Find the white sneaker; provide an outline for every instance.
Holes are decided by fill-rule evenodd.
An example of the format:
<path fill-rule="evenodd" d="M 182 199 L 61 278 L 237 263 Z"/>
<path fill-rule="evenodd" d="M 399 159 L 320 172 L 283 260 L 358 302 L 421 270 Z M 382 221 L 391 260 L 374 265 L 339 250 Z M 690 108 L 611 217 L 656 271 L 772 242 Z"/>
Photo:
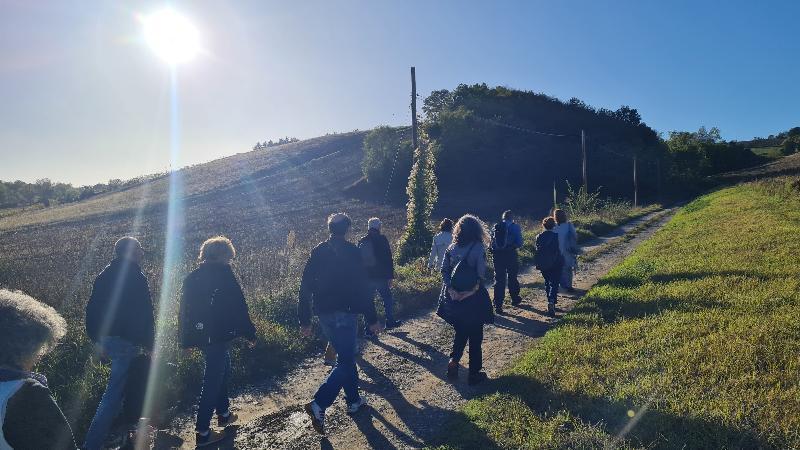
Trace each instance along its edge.
<path fill-rule="evenodd" d="M 354 414 L 358 412 L 363 406 L 367 405 L 367 401 L 365 396 L 361 395 L 357 401 L 351 404 L 349 404 L 347 410 L 348 414 Z"/>
<path fill-rule="evenodd" d="M 313 401 L 305 405 L 305 411 L 311 419 L 312 425 L 315 430 L 320 434 L 324 434 L 324 421 L 325 411 L 314 401 Z"/>

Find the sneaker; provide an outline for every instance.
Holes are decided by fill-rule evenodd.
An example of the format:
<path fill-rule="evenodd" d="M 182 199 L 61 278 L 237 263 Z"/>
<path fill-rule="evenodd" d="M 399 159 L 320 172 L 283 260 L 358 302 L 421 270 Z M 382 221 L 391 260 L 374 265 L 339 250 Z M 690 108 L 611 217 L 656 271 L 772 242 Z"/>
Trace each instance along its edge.
<path fill-rule="evenodd" d="M 196 448 L 200 448 L 217 443 L 225 439 L 225 435 L 222 433 L 213 430 L 209 430 L 203 433 L 196 432 Z"/>
<path fill-rule="evenodd" d="M 332 367 L 336 365 L 336 360 L 334 359 L 335 360 L 324 359 L 323 363 L 324 363 L 325 366 L 328 366 Z"/>
<path fill-rule="evenodd" d="M 367 401 L 365 396 L 361 395 L 357 401 L 351 404 L 348 404 L 347 409 L 348 414 L 354 414 L 358 412 L 363 406 L 367 405 Z"/>
<path fill-rule="evenodd" d="M 555 317 L 555 303 L 549 303 L 548 306 L 547 315 L 551 317 Z"/>
<path fill-rule="evenodd" d="M 512 306 L 518 307 L 522 302 L 522 298 L 520 297 L 516 297 L 518 298 L 513 298 L 511 302 Z"/>
<path fill-rule="evenodd" d="M 399 320 L 395 320 L 391 322 L 387 322 L 385 326 L 385 329 L 388 330 L 396 328 L 402 325 L 403 322 Z"/>
<path fill-rule="evenodd" d="M 238 416 L 234 413 L 228 411 L 227 415 L 218 415 L 218 426 L 223 428 L 229 426 L 233 424 L 238 421 Z"/>
<path fill-rule="evenodd" d="M 447 373 L 447 377 L 450 379 L 456 379 L 458 378 L 459 368 L 459 364 L 455 361 L 450 361 L 448 364 Z"/>
<path fill-rule="evenodd" d="M 487 374 L 484 372 L 479 372 L 475 374 L 470 374 L 468 378 L 468 385 L 475 385 L 487 380 L 488 378 Z"/>
<path fill-rule="evenodd" d="M 314 401 L 313 401 L 305 405 L 305 412 L 310 416 L 313 428 L 320 434 L 324 434 L 324 410 Z"/>
<path fill-rule="evenodd" d="M 495 307 L 495 314 L 499 315 L 503 315 L 504 313 L 503 308 L 501 307 Z"/>
<path fill-rule="evenodd" d="M 368 328 L 367 327 L 364 331 L 364 337 L 367 338 L 371 338 L 377 336 Z"/>

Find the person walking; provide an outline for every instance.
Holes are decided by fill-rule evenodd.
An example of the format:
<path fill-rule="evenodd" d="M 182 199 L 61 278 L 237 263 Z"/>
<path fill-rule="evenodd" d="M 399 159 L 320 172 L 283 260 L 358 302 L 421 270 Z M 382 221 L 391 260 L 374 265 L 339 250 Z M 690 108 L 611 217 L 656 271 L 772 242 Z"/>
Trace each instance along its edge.
<path fill-rule="evenodd" d="M 344 390 L 348 413 L 353 414 L 366 404 L 366 398 L 358 392 L 358 373 L 355 360 L 358 329 L 358 315 L 363 314 L 372 334 L 378 334 L 380 329 L 368 277 L 359 248 L 344 238 L 352 224 L 351 219 L 344 212 L 330 215 L 327 222 L 330 235 L 329 239 L 319 244 L 313 249 L 304 269 L 299 293 L 298 314 L 302 334 L 307 337 L 312 335 L 311 320 L 313 315 L 317 316 L 323 333 L 338 352 L 336 364 L 314 395 L 313 400 L 305 405 L 305 412 L 310 416 L 313 428 L 320 434 L 324 434 L 325 410 L 332 405 L 340 391 Z"/>
<path fill-rule="evenodd" d="M 439 231 L 433 238 L 432 246 L 428 262 L 428 268 L 432 270 L 440 270 L 446 250 L 452 243 L 453 235 L 452 237 L 453 224 L 452 219 L 446 218 L 441 221 L 439 227 Z"/>
<path fill-rule="evenodd" d="M 48 388 L 47 377 L 33 372 L 33 368 L 45 354 L 49 353 L 66 333 L 67 328 L 65 320 L 52 308 L 21 292 L 0 289 L 0 328 L 2 335 L 0 342 L 0 449 L 48 449 L 57 450 L 76 449 L 71 428 Z"/>
<path fill-rule="evenodd" d="M 502 220 L 494 226 L 492 234 L 491 243 L 495 273 L 494 300 L 495 311 L 498 315 L 503 313 L 506 285 L 511 297 L 511 304 L 516 307 L 521 303 L 520 286 L 518 279 L 519 265 L 518 250 L 524 244 L 520 226 L 514 222 L 512 211 L 508 210 L 502 213 Z"/>
<path fill-rule="evenodd" d="M 218 427 L 224 428 L 236 422 L 238 416 L 230 410 L 228 389 L 231 367 L 229 348 L 231 341 L 240 337 L 246 340 L 250 349 L 256 345 L 256 330 L 251 320 L 243 291 L 231 265 L 236 253 L 233 243 L 223 235 L 205 240 L 200 249 L 199 266 L 184 279 L 179 312 L 180 343 L 184 349 L 199 349 L 203 354 L 205 365 L 202 388 L 195 425 L 196 447 L 203 447 L 223 440 L 225 435 L 210 429 L 212 415 L 216 411 Z"/>
<path fill-rule="evenodd" d="M 132 237 L 123 237 L 114 244 L 114 258 L 95 279 L 91 295 L 86 307 L 86 330 L 89 337 L 97 346 L 100 353 L 111 360 L 111 371 L 107 386 L 88 430 L 84 446 L 88 450 L 96 450 L 102 447 L 114 420 L 121 408 L 128 374 L 132 361 L 141 354 L 152 352 L 155 334 L 153 307 L 148 282 L 141 269 L 144 253 L 140 242 Z"/>
<path fill-rule="evenodd" d="M 577 233 L 575 227 L 568 219 L 567 212 L 561 209 L 556 209 L 553 214 L 556 224 L 553 230 L 558 234 L 559 246 L 564 262 L 560 279 L 560 286 L 564 288 L 567 292 L 574 292 L 573 283 L 573 275 L 577 262 L 577 257 L 579 250 L 577 243 Z"/>
<path fill-rule="evenodd" d="M 535 267 L 540 270 L 544 279 L 544 284 L 548 305 L 547 314 L 552 317 L 555 316 L 555 310 L 561 273 L 563 265 L 563 258 L 560 252 L 558 236 L 553 230 L 555 226 L 555 220 L 551 217 L 546 217 L 542 222 L 543 231 L 538 234 L 536 238 L 536 253 L 534 259 Z"/>
<path fill-rule="evenodd" d="M 469 369 L 468 384 L 473 385 L 486 380 L 488 376 L 482 370 L 482 352 L 483 326 L 494 322 L 491 302 L 488 291 L 484 286 L 487 276 L 487 262 L 486 247 L 490 240 L 486 227 L 476 216 L 466 215 L 459 219 L 454 230 L 454 241 L 445 253 L 441 270 L 443 277 L 443 282 L 437 314 L 454 327 L 455 333 L 447 371 L 448 378 L 454 379 L 458 377 L 459 364 L 467 344 L 469 344 Z"/>
<path fill-rule="evenodd" d="M 392 283 L 395 276 L 394 263 L 390 244 L 386 236 L 381 233 L 382 224 L 379 218 L 373 217 L 368 220 L 368 232 L 358 241 L 358 246 L 361 252 L 362 259 L 366 268 L 370 283 L 372 295 L 377 291 L 383 301 L 385 316 L 385 329 L 392 329 L 401 325 L 401 321 L 394 319 L 394 300 L 392 294 Z M 364 331 L 366 336 L 372 336 L 371 332 L 367 326 Z"/>

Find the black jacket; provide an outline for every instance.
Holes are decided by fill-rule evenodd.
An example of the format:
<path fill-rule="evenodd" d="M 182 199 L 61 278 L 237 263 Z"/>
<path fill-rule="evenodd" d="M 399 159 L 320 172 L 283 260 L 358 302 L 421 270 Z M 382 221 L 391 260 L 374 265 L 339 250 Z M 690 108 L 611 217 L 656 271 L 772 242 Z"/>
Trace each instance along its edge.
<path fill-rule="evenodd" d="M 132 343 L 149 349 L 153 348 L 155 332 L 153 307 L 148 283 L 138 264 L 120 259 L 115 259 L 96 277 L 90 298 L 86 307 L 86 326 L 87 334 L 94 343 L 106 336 L 115 336 L 120 337 Z"/>
<path fill-rule="evenodd" d="M 390 244 L 386 236 L 375 230 L 371 230 L 359 240 L 359 248 L 365 241 L 371 241 L 375 256 L 376 265 L 372 267 L 367 267 L 367 272 L 370 279 L 378 280 L 395 279 L 395 271 L 391 248 Z"/>
<path fill-rule="evenodd" d="M 338 312 L 348 312 L 358 314 L 364 314 L 366 322 L 370 324 L 377 322 L 377 316 L 372 297 L 369 293 L 367 275 L 358 247 L 342 238 L 333 237 L 319 244 L 313 249 L 304 269 L 299 296 L 298 314 L 301 325 L 305 326 L 311 323 L 312 310 L 315 315 Z"/>
<path fill-rule="evenodd" d="M 5 418 L 2 424 L 2 433 L 5 439 L 13 449 L 48 449 L 59 450 L 76 448 L 70 426 L 48 389 L 46 379 L 38 375 L 19 371 L 0 369 L 0 384 L 13 383 L 22 383 L 8 401 Z"/>
<path fill-rule="evenodd" d="M 256 331 L 250 318 L 247 304 L 240 284 L 229 264 L 205 262 L 201 264 L 184 279 L 179 316 L 179 325 L 182 348 L 199 347 L 220 342 L 226 342 L 241 337 L 251 340 L 255 339 Z"/>

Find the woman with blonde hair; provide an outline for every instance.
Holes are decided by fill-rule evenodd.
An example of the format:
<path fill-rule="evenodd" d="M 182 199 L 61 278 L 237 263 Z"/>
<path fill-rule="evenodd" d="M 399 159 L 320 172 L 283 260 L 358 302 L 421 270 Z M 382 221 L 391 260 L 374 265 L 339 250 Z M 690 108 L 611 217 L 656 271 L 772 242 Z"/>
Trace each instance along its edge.
<path fill-rule="evenodd" d="M 567 212 L 561 209 L 556 209 L 552 215 L 557 225 L 552 229 L 558 236 L 559 247 L 564 261 L 559 284 L 569 292 L 574 292 L 573 283 L 573 275 L 577 262 L 577 256 L 580 251 L 577 242 L 577 233 L 575 227 L 568 219 Z"/>
<path fill-rule="evenodd" d="M 49 391 L 46 376 L 32 372 L 41 357 L 53 349 L 66 332 L 66 321 L 52 308 L 23 293 L 0 289 L 0 328 L 2 335 L 0 342 L 0 448 L 31 449 L 76 449 L 71 428 Z"/>
<path fill-rule="evenodd" d="M 455 226 L 453 234 L 454 240 L 445 253 L 441 267 L 443 282 L 437 314 L 454 327 L 455 333 L 451 356 L 447 370 L 448 378 L 458 378 L 459 363 L 468 342 L 469 345 L 469 368 L 468 385 L 477 384 L 487 379 L 487 375 L 482 370 L 482 353 L 483 325 L 494 323 L 494 316 L 488 291 L 484 285 L 488 277 L 486 250 L 490 240 L 485 224 L 475 216 L 467 214 L 461 217 Z"/>
<path fill-rule="evenodd" d="M 196 420 L 196 446 L 201 447 L 223 440 L 225 435 L 210 430 L 211 415 L 216 411 L 218 425 L 223 428 L 237 421 L 237 415 L 231 412 L 227 386 L 231 368 L 229 349 L 229 342 L 239 337 L 245 338 L 252 349 L 256 341 L 256 331 L 251 319 L 241 286 L 231 266 L 231 262 L 235 256 L 235 248 L 228 238 L 220 236 L 206 240 L 201 246 L 198 267 L 184 279 L 180 311 L 180 336 L 182 348 L 197 348 L 202 351 L 205 362 L 203 385 Z"/>

